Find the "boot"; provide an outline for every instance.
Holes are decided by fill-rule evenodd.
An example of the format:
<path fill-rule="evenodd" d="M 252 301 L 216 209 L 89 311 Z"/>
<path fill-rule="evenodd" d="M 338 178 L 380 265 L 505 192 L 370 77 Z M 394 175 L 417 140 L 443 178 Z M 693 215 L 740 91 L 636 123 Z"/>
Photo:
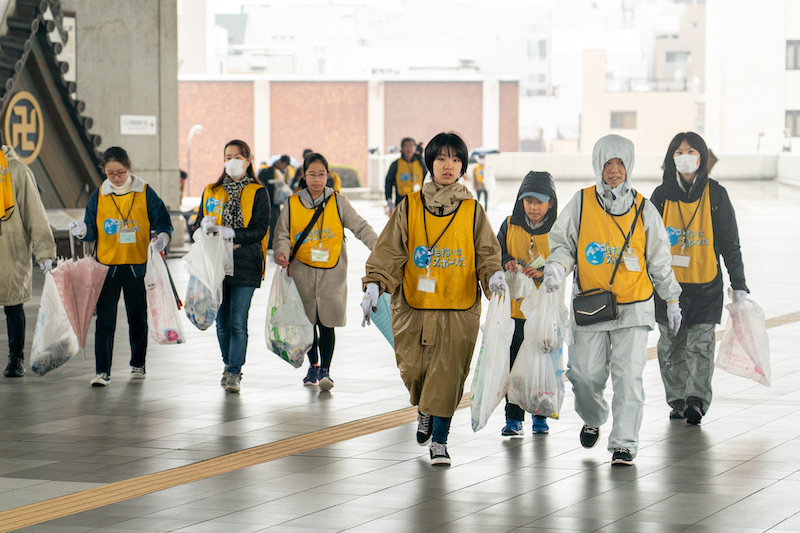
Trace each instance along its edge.
<path fill-rule="evenodd" d="M 24 356 L 19 356 L 9 355 L 8 364 L 3 373 L 4 377 L 21 377 L 25 374 Z"/>

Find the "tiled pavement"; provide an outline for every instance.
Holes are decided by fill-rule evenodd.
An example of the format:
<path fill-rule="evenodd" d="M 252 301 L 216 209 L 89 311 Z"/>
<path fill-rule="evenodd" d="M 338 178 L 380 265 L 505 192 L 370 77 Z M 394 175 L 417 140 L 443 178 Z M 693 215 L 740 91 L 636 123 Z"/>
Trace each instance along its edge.
<path fill-rule="evenodd" d="M 600 446 L 584 451 L 576 438 L 581 425 L 568 391 L 562 419 L 551 423 L 551 433 L 511 440 L 500 437 L 502 407 L 482 432 L 471 432 L 468 409 L 455 414 L 449 449 L 454 460 L 451 468 L 431 468 L 425 450 L 414 443 L 414 424 L 399 427 L 25 528 L 29 532 L 140 531 L 227 532 L 373 531 L 378 532 L 450 531 L 487 533 L 513 531 L 718 532 L 800 531 L 800 336 L 797 322 L 770 329 L 773 386 L 769 388 L 718 371 L 715 376 L 715 402 L 700 428 L 669 420 L 656 360 L 648 363 L 645 375 L 647 399 L 640 452 L 634 468 L 610 467 L 605 445 L 609 425 L 603 426 Z M 213 328 L 202 333 L 186 322 L 186 346 L 149 346 L 146 381 L 128 380 L 126 324 L 121 308 L 112 385 L 102 390 L 88 385 L 94 369 L 91 333 L 85 361 L 79 358 L 42 378 L 0 379 L 0 511 L 187 464 L 409 406 L 389 346 L 375 328 L 360 329 L 359 280 L 368 251 L 351 235 L 347 244 L 350 255 L 348 327 L 337 329 L 337 345 L 332 372 L 336 385 L 330 394 L 300 385 L 305 370 L 295 370 L 264 349 L 263 328 L 273 262 L 262 289 L 256 292 L 250 318 L 250 344 L 241 395 L 226 394 L 218 384 L 222 367 Z M 737 210 L 750 290 L 769 318 L 800 311 L 797 240 L 800 189 L 772 182 L 725 182 Z M 516 186 L 502 183 L 489 208 L 495 228 L 510 211 Z M 386 221 L 378 202 L 358 200 L 353 205 L 378 228 Z M 27 305 L 30 347 L 42 277 L 35 277 L 35 299 Z M 178 258 L 169 262 L 178 287 L 185 287 L 187 277 Z M 562 206 L 581 183 L 558 182 Z M 640 183 L 639 188 L 647 195 L 655 183 Z M 5 328 L 0 326 L 0 346 L 6 346 Z"/>

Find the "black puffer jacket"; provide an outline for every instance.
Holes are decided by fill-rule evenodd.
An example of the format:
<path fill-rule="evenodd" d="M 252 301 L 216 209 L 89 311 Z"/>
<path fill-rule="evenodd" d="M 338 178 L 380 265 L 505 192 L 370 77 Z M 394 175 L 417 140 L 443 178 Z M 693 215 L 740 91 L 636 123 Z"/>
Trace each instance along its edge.
<path fill-rule="evenodd" d="M 683 316 L 683 325 L 693 325 L 707 323 L 719 323 L 721 319 L 724 289 L 719 258 L 720 253 L 724 259 L 733 289 L 748 291 L 746 284 L 735 213 L 725 188 L 705 174 L 697 176 L 691 187 L 682 179 L 683 187 L 689 191 L 685 193 L 679 185 L 678 178 L 665 176 L 661 185 L 655 189 L 650 199 L 663 216 L 666 200 L 692 203 L 699 200 L 708 183 L 711 208 L 711 218 L 714 237 L 714 249 L 717 261 L 717 275 L 711 282 L 703 284 L 691 284 L 681 283 L 680 305 Z M 667 325 L 666 303 L 655 294 L 656 318 L 659 324 Z"/>
<path fill-rule="evenodd" d="M 530 171 L 523 180 L 518 192 L 516 202 L 510 219 L 511 223 L 522 228 L 530 234 L 539 235 L 548 233 L 557 217 L 558 204 L 553 177 L 547 172 Z M 539 193 L 554 199 L 553 204 L 546 214 L 542 224 L 534 230 L 527 224 L 522 195 L 530 192 Z M 502 223 L 497 236 L 502 252 L 502 265 L 516 258 L 509 255 L 506 242 L 508 229 L 508 218 Z"/>

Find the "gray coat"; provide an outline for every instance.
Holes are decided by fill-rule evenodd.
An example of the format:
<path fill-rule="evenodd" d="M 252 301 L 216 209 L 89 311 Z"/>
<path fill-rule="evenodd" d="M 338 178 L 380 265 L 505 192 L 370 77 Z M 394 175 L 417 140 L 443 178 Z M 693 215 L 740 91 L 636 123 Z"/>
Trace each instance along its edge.
<path fill-rule="evenodd" d="M 338 327 L 346 325 L 347 273 L 348 261 L 346 243 L 342 243 L 342 248 L 338 263 L 335 267 L 328 269 L 313 268 L 294 258 L 289 268 L 289 274 L 294 280 L 304 305 L 306 313 L 313 325 L 318 321 L 326 327 Z M 371 250 L 378 238 L 372 227 L 355 210 L 345 196 L 337 193 L 336 201 L 343 226 L 348 229 Z M 273 247 L 275 256 L 283 252 L 288 259 L 291 252 L 289 210 L 289 200 L 287 199 L 282 209 L 275 228 Z M 324 193 L 314 202 L 306 189 L 297 193 L 302 204 L 310 209 L 335 193 L 333 189 L 326 187 Z"/>

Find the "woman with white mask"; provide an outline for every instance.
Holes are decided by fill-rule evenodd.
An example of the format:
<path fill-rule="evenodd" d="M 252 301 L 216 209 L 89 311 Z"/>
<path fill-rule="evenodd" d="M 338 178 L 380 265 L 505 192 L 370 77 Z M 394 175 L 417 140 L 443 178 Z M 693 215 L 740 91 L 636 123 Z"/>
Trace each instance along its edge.
<path fill-rule="evenodd" d="M 233 140 L 226 145 L 224 151 L 224 171 L 216 182 L 206 187 L 201 200 L 203 218 L 200 225 L 203 231 L 233 240 L 234 274 L 225 277 L 222 285 L 223 299 L 216 319 L 218 336 L 224 367 L 221 384 L 228 392 L 239 393 L 248 340 L 247 321 L 253 293 L 261 284 L 265 270 L 271 203 L 266 189 L 257 183 L 252 164 L 252 156 L 249 146 L 242 140 Z"/>
<path fill-rule="evenodd" d="M 712 377 L 714 368 L 715 326 L 721 319 L 723 303 L 723 282 L 719 259 L 722 254 L 730 278 L 734 301 L 746 297 L 749 292 L 746 285 L 735 212 L 725 188 L 708 176 L 708 149 L 703 139 L 696 132 L 678 133 L 668 147 L 664 162 L 663 182 L 653 193 L 651 200 L 662 215 L 670 241 L 673 271 L 682 288 L 680 306 L 683 312 L 683 321 L 677 336 L 668 335 L 665 302 L 656 296 L 656 315 L 661 335 L 658 344 L 658 355 L 667 402 L 672 408 L 670 419 L 683 419 L 692 424 L 698 424 L 709 408 L 712 398 Z"/>

